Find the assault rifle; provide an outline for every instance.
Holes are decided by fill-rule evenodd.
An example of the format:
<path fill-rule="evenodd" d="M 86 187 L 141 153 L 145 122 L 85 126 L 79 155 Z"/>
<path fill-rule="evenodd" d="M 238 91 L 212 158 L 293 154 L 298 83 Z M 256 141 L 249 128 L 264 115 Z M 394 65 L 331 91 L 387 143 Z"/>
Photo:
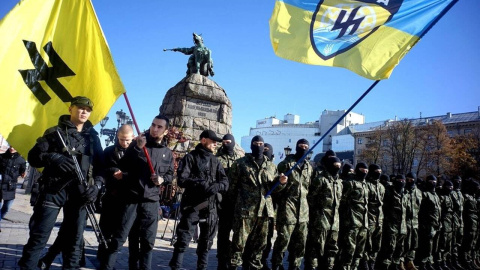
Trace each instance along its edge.
<path fill-rule="evenodd" d="M 93 202 L 90 202 L 85 205 L 87 216 L 91 224 L 99 244 L 104 246 L 106 249 L 108 248 L 106 239 L 101 231 L 99 224 L 95 216 L 95 208 Z M 78 161 L 73 151 L 69 149 L 58 130 L 56 132 L 58 137 L 61 142 L 63 147 L 62 151 L 67 152 L 69 156 L 73 159 L 75 166 L 75 170 L 77 178 L 80 184 L 86 189 L 88 188 L 88 184 L 82 172 Z"/>

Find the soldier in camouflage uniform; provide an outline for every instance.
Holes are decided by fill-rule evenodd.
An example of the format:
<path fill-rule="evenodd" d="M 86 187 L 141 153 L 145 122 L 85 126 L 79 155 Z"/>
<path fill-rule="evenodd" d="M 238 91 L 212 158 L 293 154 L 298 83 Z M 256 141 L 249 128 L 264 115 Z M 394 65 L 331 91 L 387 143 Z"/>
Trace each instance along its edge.
<path fill-rule="evenodd" d="M 291 172 L 288 176 L 288 182 L 285 187 L 278 195 L 278 205 L 276 221 L 277 237 L 274 244 L 271 261 L 273 270 L 279 269 L 283 262 L 283 256 L 288 246 L 289 258 L 289 269 L 299 269 L 305 250 L 305 244 L 308 230 L 307 229 L 309 214 L 309 209 L 307 201 L 307 196 L 313 174 L 313 169 L 308 160 L 305 159 L 297 164 L 298 161 L 308 152 L 309 146 L 309 142 L 305 139 L 301 139 L 297 141 L 295 154 L 288 155 L 283 161 L 278 164 L 278 172 L 285 173 L 293 168 Z"/>
<path fill-rule="evenodd" d="M 383 173 L 380 177 L 380 183 L 386 188 L 392 184 L 390 180 L 390 177 L 388 175 L 384 174 Z"/>
<path fill-rule="evenodd" d="M 473 261 L 474 267 L 475 265 L 477 269 L 480 269 L 480 190 L 477 190 L 475 197 L 476 197 L 477 213 L 478 218 L 479 216 L 479 220 L 477 224 L 477 232 L 475 248 L 474 247 Z"/>
<path fill-rule="evenodd" d="M 358 163 L 355 168 L 355 176 L 353 181 L 348 181 L 343 183 L 343 191 L 341 203 L 343 206 L 341 207 L 344 212 L 340 214 L 344 220 L 344 229 L 345 231 L 343 235 L 344 245 L 342 249 L 341 259 L 342 269 L 350 269 L 355 270 L 359 266 L 361 258 L 363 257 L 365 244 L 367 235 L 368 221 L 367 213 L 368 201 L 368 191 L 365 179 L 368 172 L 367 165 L 364 163 Z"/>
<path fill-rule="evenodd" d="M 479 219 L 477 205 L 475 195 L 480 188 L 479 184 L 473 180 L 469 180 L 471 181 L 466 182 L 466 186 L 464 196 L 465 201 L 464 202 L 463 216 L 464 226 L 464 233 L 463 242 L 461 248 L 461 266 L 466 269 L 476 269 L 473 265 L 472 254 L 474 250 L 474 240 L 477 235 L 478 223 Z"/>
<path fill-rule="evenodd" d="M 248 237 L 251 244 L 247 248 L 252 252 L 248 262 L 245 263 L 243 269 L 262 269 L 261 259 L 262 252 L 266 245 L 266 240 L 268 232 L 268 217 L 274 217 L 273 206 L 271 196 L 265 197 L 266 193 L 271 189 L 276 181 L 280 181 L 280 185 L 276 187 L 275 192 L 282 190 L 287 182 L 288 177 L 278 174 L 276 166 L 263 155 L 264 141 L 261 136 L 252 137 L 251 146 L 252 153 L 246 155 L 235 162 L 231 169 L 231 189 L 236 199 L 234 215 L 235 215 L 233 228 L 234 232 L 231 245 L 230 269 L 238 269 L 242 264 L 242 256 Z"/>
<path fill-rule="evenodd" d="M 382 172 L 381 168 L 376 164 L 370 164 L 368 170 L 367 179 L 368 197 L 368 223 L 367 240 L 365 245 L 364 260 L 364 268 L 367 269 L 374 270 L 376 258 L 381 246 L 382 235 L 383 217 L 384 215 L 382 209 L 383 201 L 385 193 L 385 187 L 381 184 L 379 179 Z"/>
<path fill-rule="evenodd" d="M 383 207 L 384 217 L 382 247 L 379 258 L 379 265 L 374 269 L 385 270 L 390 268 L 393 269 L 401 269 L 400 259 L 403 251 L 404 240 L 407 232 L 406 217 L 407 200 L 404 195 L 405 177 L 402 175 L 397 175 L 392 182 L 391 186 L 387 187 Z"/>
<path fill-rule="evenodd" d="M 229 252 L 230 244 L 230 234 L 233 225 L 234 211 L 234 199 L 230 193 L 231 187 L 229 191 L 221 193 L 222 198 L 218 212 L 219 221 L 218 225 L 217 246 L 218 270 L 228 270 L 230 250 Z M 222 139 L 222 147 L 217 151 L 216 155 L 224 170 L 230 182 L 231 177 L 231 173 L 230 169 L 235 161 L 241 157 L 234 151 L 235 145 L 235 140 L 234 136 L 230 134 L 225 134 Z"/>
<path fill-rule="evenodd" d="M 347 163 L 345 163 L 342 167 L 340 175 L 340 179 L 343 181 L 348 181 L 353 180 L 354 176 L 354 170 L 351 164 Z"/>
<path fill-rule="evenodd" d="M 405 238 L 404 247 L 404 253 L 401 259 L 402 260 L 401 265 L 403 264 L 407 270 L 417 270 L 416 266 L 414 265 L 415 253 L 418 246 L 418 214 L 423 195 L 422 196 L 422 191 L 417 188 L 416 183 L 417 178 L 415 173 L 411 172 L 406 175 L 405 191 L 404 189 L 407 204 L 406 213 L 407 234 Z"/>
<path fill-rule="evenodd" d="M 320 264 L 322 269 L 333 269 L 336 255 L 339 249 L 337 244 L 339 228 L 339 209 L 342 193 L 342 184 L 338 174 L 342 162 L 336 157 L 330 157 L 325 160 L 325 170 L 318 172 L 311 185 L 307 199 L 309 204 L 310 214 L 309 228 L 306 246 L 305 265 L 305 270 L 315 269 Z"/>
<path fill-rule="evenodd" d="M 417 257 L 421 269 L 433 270 L 433 254 L 436 250 L 438 245 L 438 238 L 439 236 L 441 211 L 440 200 L 435 191 L 437 180 L 435 176 L 429 174 L 425 181 L 425 189 L 419 211 L 419 247 Z"/>
<path fill-rule="evenodd" d="M 453 211 L 453 205 L 451 193 L 453 189 L 453 182 L 446 180 L 439 191 L 439 195 L 441 207 L 441 228 L 439 232 L 439 240 L 438 249 L 434 255 L 435 265 L 436 263 L 435 269 L 449 269 L 446 263 L 449 258 L 450 260 L 451 252 L 452 233 Z"/>
<path fill-rule="evenodd" d="M 460 269 L 461 267 L 459 264 L 459 251 L 461 247 L 463 236 L 463 219 L 462 217 L 464 201 L 464 197 L 461 191 L 462 180 L 460 176 L 455 176 L 453 179 L 453 190 L 451 194 L 452 198 L 453 208 L 452 231 L 452 237 L 451 258 L 449 268 Z"/>

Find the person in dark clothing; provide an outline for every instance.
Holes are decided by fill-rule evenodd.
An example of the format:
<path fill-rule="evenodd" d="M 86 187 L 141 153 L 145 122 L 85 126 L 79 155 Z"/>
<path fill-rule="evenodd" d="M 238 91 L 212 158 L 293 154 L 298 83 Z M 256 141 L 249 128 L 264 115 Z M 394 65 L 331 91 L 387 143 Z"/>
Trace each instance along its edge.
<path fill-rule="evenodd" d="M 271 144 L 267 143 L 265 143 L 264 146 L 264 154 L 270 161 L 274 161 L 274 153 L 273 146 Z"/>
<path fill-rule="evenodd" d="M 197 269 L 207 269 L 208 259 L 208 252 L 211 248 L 217 229 L 218 222 L 217 209 L 217 193 L 227 191 L 229 186 L 229 182 L 222 165 L 218 159 L 213 154 L 217 142 L 223 141 L 211 130 L 205 130 L 200 135 L 200 143 L 188 154 L 182 159 L 179 165 L 177 173 L 179 187 L 184 188 L 184 191 L 181 204 L 181 218 L 177 228 L 177 240 L 174 246 L 174 250 L 173 255 L 169 263 L 170 269 L 180 269 L 182 266 L 184 253 L 190 242 L 197 224 L 199 224 L 200 230 L 200 234 L 197 240 L 198 245 L 196 252 L 198 257 L 197 264 Z"/>
<path fill-rule="evenodd" d="M 0 155 L 0 222 L 5 216 L 9 210 L 14 201 L 17 182 L 19 176 L 25 177 L 26 162 L 13 147 L 9 147 L 7 151 Z M 1 226 L 0 231 L 1 233 Z"/>
<path fill-rule="evenodd" d="M 348 163 L 344 163 L 342 168 L 341 171 L 340 175 L 340 179 L 344 181 L 349 181 L 353 180 L 354 176 L 354 169 L 352 165 Z"/>
<path fill-rule="evenodd" d="M 44 167 L 43 173 L 40 181 L 40 191 L 29 226 L 30 232 L 28 241 L 24 247 L 22 256 L 18 263 L 21 269 L 36 269 L 40 255 L 48 240 L 57 218 L 59 211 L 63 208 L 64 219 L 62 225 L 65 229 L 62 244 L 63 269 L 75 269 L 79 268 L 80 252 L 86 219 L 86 204 L 94 202 L 103 183 L 103 153 L 98 135 L 88 119 L 93 108 L 93 103 L 86 97 L 79 96 L 72 98 L 69 110 L 70 115 L 60 116 L 57 126 L 47 129 L 42 137 L 38 139 L 36 145 L 28 152 L 28 160 L 31 166 L 39 168 Z M 71 155 L 75 155 L 78 161 L 81 172 L 86 179 L 90 169 L 94 180 L 94 185 L 86 187 L 80 183 L 75 170 L 76 166 Z M 61 137 L 69 150 L 65 149 L 59 138 Z"/>
<path fill-rule="evenodd" d="M 118 250 L 123 246 L 133 226 L 139 226 L 132 230 L 138 230 L 140 242 L 139 269 L 151 269 L 151 263 L 158 224 L 158 214 L 160 195 L 160 186 L 164 183 L 171 183 L 173 178 L 174 164 L 173 152 L 167 147 L 163 139 L 168 132 L 169 123 L 169 119 L 161 115 L 157 115 L 153 120 L 149 130 L 139 136 L 129 145 L 119 163 L 121 171 L 126 173 L 125 186 L 125 191 L 122 196 L 126 202 L 122 212 L 121 226 L 114 232 L 104 256 L 101 256 L 100 263 L 100 269 L 113 269 L 115 264 Z M 146 151 L 150 157 L 151 164 L 149 164 L 144 151 Z M 149 168 L 153 168 L 153 174 Z"/>

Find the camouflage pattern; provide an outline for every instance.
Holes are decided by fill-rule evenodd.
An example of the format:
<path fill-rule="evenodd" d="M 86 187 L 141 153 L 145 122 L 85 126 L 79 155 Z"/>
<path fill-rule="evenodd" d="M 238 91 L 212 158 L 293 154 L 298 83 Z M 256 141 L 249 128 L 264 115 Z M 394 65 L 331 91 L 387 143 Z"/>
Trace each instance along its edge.
<path fill-rule="evenodd" d="M 418 219 L 418 215 L 420 207 L 421 202 L 423 197 L 422 192 L 415 185 L 405 189 L 405 195 L 407 207 L 406 208 L 406 217 L 407 233 L 405 238 L 403 259 L 407 262 L 415 260 L 415 252 L 418 247 L 418 225 L 419 227 Z"/>
<path fill-rule="evenodd" d="M 264 197 L 267 192 L 273 187 L 275 181 L 278 181 L 278 174 L 277 167 L 265 157 L 261 165 L 257 164 L 251 154 L 246 154 L 245 156 L 237 160 L 233 165 L 231 169 L 231 190 L 235 197 L 235 213 L 233 229 L 234 232 L 231 247 L 231 252 L 230 261 L 232 266 L 242 266 L 242 256 L 247 239 L 250 235 L 251 246 L 247 247 L 251 252 L 250 266 L 258 269 L 262 267 L 261 260 L 262 252 L 265 247 L 268 233 L 268 217 L 274 218 L 274 210 L 271 196 Z M 286 185 L 279 185 L 273 192 L 280 192 Z"/>
<path fill-rule="evenodd" d="M 315 269 L 318 265 L 318 261 L 320 257 L 325 256 L 328 269 L 332 269 L 334 264 L 335 257 L 339 249 L 337 244 L 339 227 L 339 208 L 342 195 L 343 186 L 341 181 L 336 175 L 336 179 L 326 171 L 316 172 L 316 176 L 311 184 L 307 198 L 309 204 L 310 214 L 309 228 L 306 247 L 305 265 Z"/>
<path fill-rule="evenodd" d="M 309 162 L 304 162 L 303 166 L 296 166 L 292 171 L 288 177 L 288 181 L 283 190 L 278 195 L 278 205 L 276 221 L 277 233 L 277 237 L 273 247 L 272 260 L 272 265 L 281 265 L 283 261 L 283 255 L 289 244 L 295 248 L 293 254 L 289 254 L 290 266 L 300 267 L 301 261 L 304 255 L 307 232 L 307 225 L 309 217 L 309 207 L 307 201 L 307 195 L 313 176 L 313 169 Z M 278 173 L 285 173 L 295 166 L 296 162 L 294 155 L 288 155 L 283 161 L 278 164 Z"/>
<path fill-rule="evenodd" d="M 385 187 L 381 184 L 379 179 L 374 180 L 367 180 L 368 196 L 368 220 L 367 241 L 366 239 L 364 258 L 367 261 L 375 261 L 381 246 L 383 221 L 384 217 L 382 208 L 385 192 Z"/>
<path fill-rule="evenodd" d="M 343 193 L 341 203 L 345 207 L 342 207 L 343 213 L 340 214 L 344 221 L 344 228 L 345 232 L 343 236 L 344 244 L 341 257 L 342 267 L 345 269 L 356 269 L 360 262 L 360 259 L 363 257 L 365 244 L 367 235 L 368 221 L 368 191 L 366 182 L 354 180 L 353 181 L 343 182 Z"/>
<path fill-rule="evenodd" d="M 230 169 L 235 161 L 239 159 L 240 157 L 235 151 L 233 155 L 231 155 L 231 156 L 222 152 L 220 148 L 216 155 L 221 164 L 224 169 L 225 173 L 227 176 L 230 182 L 232 177 Z M 231 193 L 232 188 L 230 187 L 228 192 L 227 193 L 223 198 L 232 202 L 234 202 L 235 199 Z"/>
<path fill-rule="evenodd" d="M 441 207 L 441 228 L 439 232 L 439 239 L 438 248 L 435 254 L 435 261 L 439 263 L 442 262 L 446 262 L 447 258 L 450 258 L 451 252 L 452 233 L 453 213 L 453 205 L 452 198 L 451 194 L 442 194 L 439 196 Z"/>
<path fill-rule="evenodd" d="M 453 206 L 452 232 L 452 245 L 451 252 L 453 260 L 458 260 L 459 256 L 459 252 L 462 244 L 463 238 L 463 230 L 464 228 L 462 214 L 463 213 L 464 197 L 460 189 L 454 189 L 451 194 Z"/>
<path fill-rule="evenodd" d="M 477 212 L 478 221 L 477 222 L 477 230 L 475 244 L 473 258 L 471 259 L 480 259 L 480 195 L 477 194 L 476 196 Z"/>
<path fill-rule="evenodd" d="M 423 196 L 419 212 L 419 241 L 418 258 L 420 262 L 424 264 L 427 263 L 433 264 L 433 252 L 436 251 L 438 244 L 439 231 L 441 224 L 440 225 L 441 209 L 440 200 L 437 194 L 433 191 L 423 191 Z"/>
<path fill-rule="evenodd" d="M 386 191 L 384 202 L 383 209 L 385 215 L 384 218 L 383 235 L 381 261 L 385 268 L 392 264 L 399 264 L 401 261 L 401 257 L 403 253 L 404 241 L 407 234 L 407 224 L 406 220 L 407 214 L 407 197 L 401 192 L 397 192 L 393 186 L 389 186 Z"/>
<path fill-rule="evenodd" d="M 461 260 L 468 263 L 472 261 L 472 252 L 474 248 L 474 240 L 476 239 L 478 231 L 478 224 L 479 216 L 476 201 L 473 195 L 468 194 L 464 194 L 464 206 L 463 210 L 464 232 L 464 236 L 461 249 Z"/>

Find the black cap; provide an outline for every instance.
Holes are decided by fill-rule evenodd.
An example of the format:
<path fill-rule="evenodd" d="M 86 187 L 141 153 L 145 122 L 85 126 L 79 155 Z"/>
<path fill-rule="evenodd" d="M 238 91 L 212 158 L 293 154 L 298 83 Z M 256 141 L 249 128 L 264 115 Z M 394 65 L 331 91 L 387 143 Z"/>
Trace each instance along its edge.
<path fill-rule="evenodd" d="M 200 141 L 203 138 L 207 138 L 212 140 L 214 141 L 221 142 L 222 140 L 222 138 L 217 137 L 217 136 L 214 131 L 210 130 L 204 130 L 200 135 Z"/>
<path fill-rule="evenodd" d="M 73 97 L 71 101 L 71 106 L 75 105 L 81 107 L 79 106 L 84 106 L 89 107 L 92 111 L 94 105 L 92 101 L 88 98 L 83 96 L 75 96 L 77 97 Z"/>

